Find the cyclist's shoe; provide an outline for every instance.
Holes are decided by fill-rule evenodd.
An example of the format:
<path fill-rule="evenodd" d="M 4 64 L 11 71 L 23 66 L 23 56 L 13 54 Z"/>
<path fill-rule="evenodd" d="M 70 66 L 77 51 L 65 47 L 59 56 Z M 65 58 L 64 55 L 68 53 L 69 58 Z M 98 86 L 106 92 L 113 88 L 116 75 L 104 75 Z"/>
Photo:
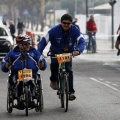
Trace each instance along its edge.
<path fill-rule="evenodd" d="M 30 101 L 29 103 L 29 107 L 34 108 L 36 105 L 34 101 Z"/>
<path fill-rule="evenodd" d="M 69 98 L 70 101 L 72 101 L 76 99 L 76 97 L 74 93 L 70 93 Z"/>
<path fill-rule="evenodd" d="M 18 101 L 17 108 L 17 109 L 22 110 L 26 109 L 25 108 L 24 102 L 22 101 Z"/>
<path fill-rule="evenodd" d="M 58 90 L 59 88 L 59 87 L 57 83 L 58 82 L 52 82 L 51 81 L 50 86 L 53 90 Z"/>

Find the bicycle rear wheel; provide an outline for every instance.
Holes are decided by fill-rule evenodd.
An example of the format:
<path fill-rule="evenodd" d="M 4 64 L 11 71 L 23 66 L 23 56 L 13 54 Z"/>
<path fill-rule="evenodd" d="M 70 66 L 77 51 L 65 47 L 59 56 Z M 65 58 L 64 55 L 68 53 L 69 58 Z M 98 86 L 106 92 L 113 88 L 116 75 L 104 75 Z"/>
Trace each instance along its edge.
<path fill-rule="evenodd" d="M 25 87 L 25 111 L 27 117 L 28 115 L 28 89 L 26 85 Z"/>

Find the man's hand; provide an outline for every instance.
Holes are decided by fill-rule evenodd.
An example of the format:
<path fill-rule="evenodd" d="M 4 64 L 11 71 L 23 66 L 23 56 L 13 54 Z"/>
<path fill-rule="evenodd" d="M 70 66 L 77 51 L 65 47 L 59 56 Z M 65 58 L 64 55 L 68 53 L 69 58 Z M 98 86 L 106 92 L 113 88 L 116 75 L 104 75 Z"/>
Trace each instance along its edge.
<path fill-rule="evenodd" d="M 38 65 L 40 68 L 44 67 L 44 62 L 40 61 L 39 60 Z"/>
<path fill-rule="evenodd" d="M 8 62 L 6 62 L 5 67 L 9 69 L 10 65 L 10 63 Z"/>
<path fill-rule="evenodd" d="M 78 51 L 73 51 L 72 55 L 75 56 L 77 56 L 81 53 Z"/>

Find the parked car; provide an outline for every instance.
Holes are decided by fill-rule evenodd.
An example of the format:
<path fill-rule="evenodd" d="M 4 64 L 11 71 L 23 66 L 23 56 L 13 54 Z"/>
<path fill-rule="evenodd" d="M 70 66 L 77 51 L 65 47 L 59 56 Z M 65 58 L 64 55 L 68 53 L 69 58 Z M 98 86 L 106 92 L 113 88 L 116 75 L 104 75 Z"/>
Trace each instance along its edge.
<path fill-rule="evenodd" d="M 13 44 L 13 40 L 11 34 L 9 30 L 9 28 L 8 28 L 4 25 L 0 24 L 0 59 L 4 57 L 10 50 L 11 48 L 12 50 Z"/>

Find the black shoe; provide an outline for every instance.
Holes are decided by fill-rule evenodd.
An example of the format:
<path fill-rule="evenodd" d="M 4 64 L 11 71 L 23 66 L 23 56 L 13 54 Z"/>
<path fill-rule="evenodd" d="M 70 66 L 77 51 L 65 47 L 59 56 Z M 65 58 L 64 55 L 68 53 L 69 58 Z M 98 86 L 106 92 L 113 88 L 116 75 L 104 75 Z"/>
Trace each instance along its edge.
<path fill-rule="evenodd" d="M 72 101 L 76 99 L 76 97 L 74 93 L 70 93 L 69 98 L 70 101 Z"/>
<path fill-rule="evenodd" d="M 17 105 L 17 109 L 24 110 L 25 109 L 25 105 L 24 105 L 23 101 L 19 101 Z"/>
<path fill-rule="evenodd" d="M 30 101 L 29 104 L 29 106 L 30 108 L 34 108 L 36 105 L 34 101 Z"/>
<path fill-rule="evenodd" d="M 58 90 L 59 88 L 59 87 L 57 83 L 58 82 L 52 82 L 51 81 L 50 86 L 53 90 Z"/>

